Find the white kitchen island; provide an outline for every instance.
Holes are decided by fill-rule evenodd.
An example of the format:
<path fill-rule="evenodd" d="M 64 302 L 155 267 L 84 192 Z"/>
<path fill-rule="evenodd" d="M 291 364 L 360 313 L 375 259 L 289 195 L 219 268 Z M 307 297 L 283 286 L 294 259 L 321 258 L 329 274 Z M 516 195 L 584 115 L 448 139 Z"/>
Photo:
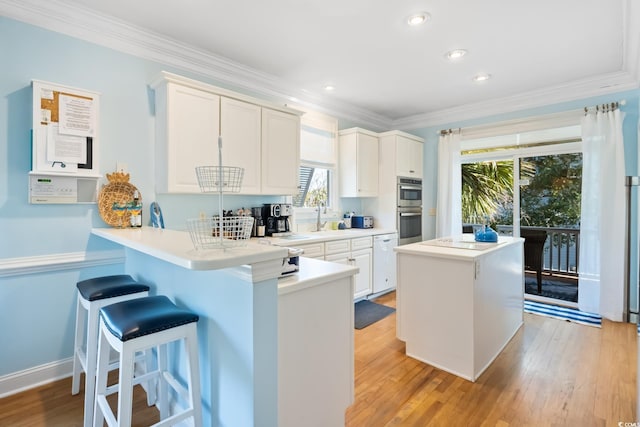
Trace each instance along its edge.
<path fill-rule="evenodd" d="M 187 232 L 145 227 L 139 229 L 95 228 L 91 233 L 123 246 L 125 272 L 150 285 L 150 293 L 166 295 L 178 305 L 189 309 L 199 314 L 198 335 L 204 426 L 261 426 L 272 427 L 290 425 L 303 414 L 324 414 L 340 421 L 337 425 L 344 425 L 344 411 L 353 399 L 353 276 L 359 270 L 353 267 L 320 261 L 300 259 L 300 273 L 278 280 L 283 260 L 288 254 L 287 248 L 251 243 L 244 247 L 195 251 Z M 296 354 L 309 358 L 297 361 Z M 182 377 L 182 368 L 178 366 L 177 376 Z M 320 390 L 324 395 L 322 399 L 316 397 Z"/>
<path fill-rule="evenodd" d="M 397 337 L 406 343 L 406 354 L 431 365 L 474 382 L 499 354 L 523 323 L 523 295 L 524 289 L 523 246 L 524 238 L 500 237 L 498 243 L 475 243 L 472 234 L 450 238 L 433 240 L 396 247 L 397 265 Z"/>

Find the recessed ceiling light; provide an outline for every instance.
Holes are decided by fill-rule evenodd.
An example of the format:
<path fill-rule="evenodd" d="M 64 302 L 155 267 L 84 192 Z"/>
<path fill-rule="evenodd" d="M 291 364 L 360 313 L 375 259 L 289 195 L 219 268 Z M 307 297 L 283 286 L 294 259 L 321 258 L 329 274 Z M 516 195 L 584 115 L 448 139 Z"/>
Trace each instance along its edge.
<path fill-rule="evenodd" d="M 335 90 L 335 87 L 333 85 L 329 84 L 328 84 L 323 87 L 323 90 L 327 92 L 331 92 Z"/>
<path fill-rule="evenodd" d="M 461 58 L 467 54 L 467 50 L 463 49 L 456 49 L 448 52 L 445 55 L 446 58 L 453 61 L 457 60 Z"/>
<path fill-rule="evenodd" d="M 421 25 L 430 19 L 430 15 L 428 13 L 424 12 L 419 12 L 421 13 L 416 13 L 410 16 L 407 21 L 408 25 L 413 26 Z"/>
<path fill-rule="evenodd" d="M 483 82 L 489 80 L 492 76 L 489 74 L 483 73 L 481 73 L 474 76 L 472 80 L 475 82 Z"/>

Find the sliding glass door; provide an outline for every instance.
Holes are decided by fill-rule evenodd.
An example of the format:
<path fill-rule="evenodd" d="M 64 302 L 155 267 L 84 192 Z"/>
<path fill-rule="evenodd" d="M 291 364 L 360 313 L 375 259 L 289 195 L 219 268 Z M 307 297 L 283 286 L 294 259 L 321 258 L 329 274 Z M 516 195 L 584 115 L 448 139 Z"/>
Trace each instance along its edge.
<path fill-rule="evenodd" d="M 582 154 L 576 151 L 574 144 L 562 148 L 545 146 L 520 148 L 509 153 L 486 152 L 463 156 L 462 173 L 462 200 L 463 228 L 468 232 L 479 225 L 487 224 L 503 235 L 521 236 L 525 238 L 526 292 L 539 296 L 577 302 L 577 278 L 580 219 L 582 165 Z"/>

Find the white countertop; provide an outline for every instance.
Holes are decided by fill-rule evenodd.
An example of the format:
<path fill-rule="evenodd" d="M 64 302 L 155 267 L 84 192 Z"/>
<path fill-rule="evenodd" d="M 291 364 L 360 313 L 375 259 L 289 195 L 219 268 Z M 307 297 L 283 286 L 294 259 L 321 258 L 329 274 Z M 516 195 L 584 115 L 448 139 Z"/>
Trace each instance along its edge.
<path fill-rule="evenodd" d="M 269 241 L 272 245 L 293 247 L 309 243 L 314 243 L 371 236 L 385 234 L 393 234 L 397 233 L 395 229 L 374 228 L 366 229 L 359 229 L 351 228 L 342 230 L 325 230 L 317 232 L 312 231 L 308 232 L 295 233 L 291 236 L 255 238 L 251 239 L 253 241 L 258 241 L 262 240 Z"/>
<path fill-rule="evenodd" d="M 510 245 L 524 242 L 524 238 L 519 238 L 499 236 L 497 243 L 493 243 L 475 242 L 473 234 L 461 234 L 463 235 L 435 239 L 396 247 L 394 250 L 399 253 L 413 254 L 446 258 L 466 259 L 471 260 Z"/>
<path fill-rule="evenodd" d="M 299 262 L 300 271 L 296 273 L 278 279 L 278 294 L 281 295 L 297 291 L 324 284 L 328 282 L 353 275 L 359 273 L 359 268 L 349 265 L 324 261 L 322 260 L 300 257 Z"/>
<path fill-rule="evenodd" d="M 282 259 L 288 255 L 288 251 L 283 247 L 261 244 L 250 240 L 245 247 L 236 247 L 221 249 L 196 250 L 188 232 L 148 227 L 119 229 L 115 228 L 92 228 L 92 234 L 173 264 L 192 270 L 214 270 L 253 264 L 261 262 Z"/>

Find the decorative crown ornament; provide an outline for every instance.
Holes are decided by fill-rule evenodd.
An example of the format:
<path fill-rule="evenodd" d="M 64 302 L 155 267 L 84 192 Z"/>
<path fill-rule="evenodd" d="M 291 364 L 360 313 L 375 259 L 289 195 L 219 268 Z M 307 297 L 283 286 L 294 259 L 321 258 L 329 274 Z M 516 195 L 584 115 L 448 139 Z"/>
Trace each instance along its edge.
<path fill-rule="evenodd" d="M 128 173 L 119 172 L 115 172 L 110 174 L 108 172 L 106 175 L 107 180 L 111 183 L 124 182 L 129 182 L 130 174 Z"/>

